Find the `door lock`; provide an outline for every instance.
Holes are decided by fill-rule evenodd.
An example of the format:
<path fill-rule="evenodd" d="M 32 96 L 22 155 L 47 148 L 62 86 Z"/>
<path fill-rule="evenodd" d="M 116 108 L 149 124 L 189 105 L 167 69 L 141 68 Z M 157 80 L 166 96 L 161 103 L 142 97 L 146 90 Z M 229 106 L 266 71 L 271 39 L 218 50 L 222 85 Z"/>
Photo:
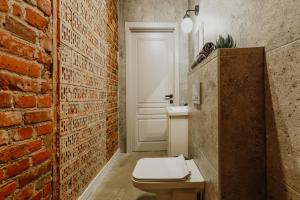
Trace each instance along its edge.
<path fill-rule="evenodd" d="M 173 105 L 173 96 L 174 98 L 173 94 L 168 94 L 170 95 L 165 95 L 165 100 L 169 100 L 171 105 L 172 103 Z"/>

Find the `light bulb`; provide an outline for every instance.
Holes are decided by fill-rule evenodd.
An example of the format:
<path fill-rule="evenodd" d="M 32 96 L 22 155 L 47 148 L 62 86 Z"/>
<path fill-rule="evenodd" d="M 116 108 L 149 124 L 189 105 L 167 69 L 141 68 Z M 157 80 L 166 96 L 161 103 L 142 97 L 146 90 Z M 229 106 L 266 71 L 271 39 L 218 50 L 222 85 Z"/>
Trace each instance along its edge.
<path fill-rule="evenodd" d="M 187 16 L 187 17 L 184 18 L 181 24 L 181 28 L 184 33 L 190 33 L 192 31 L 193 27 L 193 22 L 191 18 Z"/>

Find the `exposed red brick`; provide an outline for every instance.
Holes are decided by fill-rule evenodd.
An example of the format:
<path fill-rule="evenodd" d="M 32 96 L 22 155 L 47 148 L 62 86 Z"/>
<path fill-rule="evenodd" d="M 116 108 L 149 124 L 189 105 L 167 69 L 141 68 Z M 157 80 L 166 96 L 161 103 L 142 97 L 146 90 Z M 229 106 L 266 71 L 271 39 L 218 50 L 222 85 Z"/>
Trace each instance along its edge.
<path fill-rule="evenodd" d="M 12 194 L 16 189 L 17 185 L 15 181 L 8 183 L 5 185 L 0 187 L 0 198 L 1 200 L 4 199 Z"/>
<path fill-rule="evenodd" d="M 40 68 L 37 64 L 33 63 L 23 60 L 15 58 L 11 56 L 4 55 L 0 55 L 0 69 L 5 69 L 14 72 L 26 75 L 33 77 L 39 77 L 40 75 Z"/>
<path fill-rule="evenodd" d="M 41 191 L 33 195 L 34 196 L 30 199 L 33 200 L 41 200 L 43 197 L 43 192 Z"/>
<path fill-rule="evenodd" d="M 47 196 L 43 197 L 43 191 L 49 191 L 45 186 L 48 182 L 52 183 L 53 177 L 51 159 L 53 151 L 53 142 L 52 137 L 48 136 L 49 132 L 53 132 L 52 112 L 54 105 L 52 101 L 52 93 L 51 89 L 53 69 L 52 62 L 52 21 L 52 17 L 51 0 L 0 0 L 0 24 L 2 28 L 0 31 L 0 110 L 3 109 L 0 113 L 0 200 L 8 199 L 17 200 L 35 200 L 52 198 L 51 190 Z"/>
<path fill-rule="evenodd" d="M 27 173 L 20 175 L 19 180 L 19 185 L 22 187 L 26 185 L 39 177 L 44 174 L 50 171 L 51 171 L 51 162 L 48 162 L 42 165 L 39 165 L 39 166 L 33 169 Z"/>
<path fill-rule="evenodd" d="M 19 37 L 30 42 L 35 43 L 36 39 L 36 34 L 33 30 L 22 23 L 18 21 L 12 17 L 10 16 L 6 16 L 6 22 L 4 28 L 5 26 L 5 29 L 15 34 Z"/>
<path fill-rule="evenodd" d="M 42 148 L 42 144 L 43 144 L 41 140 L 33 140 L 35 141 L 31 141 L 27 143 L 28 151 L 30 152 L 34 152 L 41 149 Z"/>
<path fill-rule="evenodd" d="M 26 8 L 26 21 L 33 26 L 41 30 L 45 30 L 48 24 L 48 22 L 47 18 L 46 18 L 38 13 L 32 9 L 30 8 Z"/>
<path fill-rule="evenodd" d="M 49 154 L 47 150 L 43 150 L 41 151 L 40 151 L 32 155 L 32 164 L 35 165 L 39 164 L 49 159 Z"/>
<path fill-rule="evenodd" d="M 51 59 L 46 53 L 39 51 L 41 52 L 38 52 L 37 56 L 37 60 L 42 63 L 47 64 L 49 64 L 51 60 Z"/>
<path fill-rule="evenodd" d="M 38 107 L 43 108 L 47 108 L 51 107 L 52 103 L 52 96 L 48 96 L 50 95 L 46 96 L 42 96 L 38 97 Z"/>
<path fill-rule="evenodd" d="M 32 196 L 33 192 L 33 185 L 28 185 L 30 186 L 27 186 L 16 195 L 17 196 L 13 198 L 16 200 L 27 200 Z"/>
<path fill-rule="evenodd" d="M 26 159 L 22 160 L 18 162 L 7 166 L 7 174 L 10 178 L 11 177 L 15 176 L 21 173 L 27 169 L 28 169 L 30 165 L 29 160 L 30 159 Z"/>
<path fill-rule="evenodd" d="M 21 56 L 34 60 L 36 60 L 41 63 L 47 64 L 48 62 L 48 58 L 45 52 L 43 52 L 37 48 L 35 47 L 33 47 L 21 41 L 6 33 L 7 32 L 0 31 L 0 47 L 4 48 L 7 51 L 13 54 Z"/>
<path fill-rule="evenodd" d="M 52 38 L 49 37 L 45 35 L 42 36 L 38 39 L 40 39 L 40 43 L 41 47 L 43 47 L 46 51 L 51 52 L 52 52 Z"/>
<path fill-rule="evenodd" d="M 52 179 L 51 174 L 48 173 L 46 174 L 42 177 L 38 179 L 35 183 L 35 187 L 36 191 L 42 190 L 45 184 L 46 184 L 50 181 L 52 181 Z"/>
<path fill-rule="evenodd" d="M 14 136 L 14 140 L 18 141 L 20 140 L 24 140 L 32 137 L 33 131 L 32 127 L 28 127 L 24 128 L 21 128 L 17 129 L 15 134 Z"/>
<path fill-rule="evenodd" d="M 45 197 L 51 194 L 52 192 L 52 183 L 50 182 L 46 184 L 43 189 L 43 196 Z"/>
<path fill-rule="evenodd" d="M 8 7 L 7 0 L 0 0 L 0 11 L 4 11 L 4 12 L 8 11 Z"/>
<path fill-rule="evenodd" d="M 53 124 L 51 123 L 49 124 L 45 124 L 37 127 L 36 130 L 38 136 L 42 135 L 51 134 L 53 130 Z"/>
<path fill-rule="evenodd" d="M 52 12 L 51 11 L 52 9 L 50 0 L 37 0 L 37 5 L 40 10 L 43 11 L 46 15 L 51 16 Z"/>
<path fill-rule="evenodd" d="M 0 169 L 0 183 L 5 177 L 5 175 L 3 169 Z"/>
<path fill-rule="evenodd" d="M 15 107 L 18 108 L 31 108 L 36 107 L 36 97 L 34 96 L 16 96 L 14 99 L 15 103 Z"/>
<path fill-rule="evenodd" d="M 23 0 L 29 4 L 34 5 L 32 6 L 36 6 L 37 5 L 36 0 Z"/>
<path fill-rule="evenodd" d="M 18 145 L 14 145 L 8 146 L 2 149 L 1 148 L 0 155 L 0 163 L 6 162 L 12 160 L 14 160 L 23 156 L 26 154 L 27 154 L 27 146 L 24 144 L 20 144 Z"/>
<path fill-rule="evenodd" d="M 44 93 L 48 93 L 50 89 L 49 83 L 47 82 L 42 82 L 41 89 L 41 91 L 44 95 Z"/>
<path fill-rule="evenodd" d="M 0 108 L 10 108 L 12 104 L 12 95 L 10 93 L 4 92 L 0 92 Z"/>
<path fill-rule="evenodd" d="M 22 15 L 22 11 L 21 7 L 17 4 L 13 4 L 13 15 L 17 16 L 21 16 Z"/>
<path fill-rule="evenodd" d="M 92 123 L 93 119 L 87 119 L 88 128 L 75 133 L 68 126 L 72 126 L 71 121 L 69 125 L 68 123 L 60 124 L 61 129 L 59 129 L 60 133 L 58 137 L 66 137 L 67 141 L 72 140 L 72 136 L 68 136 L 68 134 L 75 134 L 79 136 L 87 131 L 93 137 L 99 134 L 100 129 L 106 132 L 104 141 L 90 141 L 90 145 L 86 146 L 88 153 L 81 157 L 90 167 L 88 171 L 82 170 L 85 166 L 79 166 L 78 172 L 82 172 L 78 178 L 73 175 L 69 175 L 73 181 L 69 183 L 64 181 L 64 177 L 60 177 L 60 191 L 65 194 L 64 188 L 70 188 L 70 191 L 76 191 L 78 184 L 82 184 L 86 187 L 88 183 L 84 181 L 92 174 L 96 173 L 100 170 L 99 165 L 101 158 L 98 156 L 99 150 L 93 151 L 95 147 L 103 145 L 107 147 L 103 151 L 103 159 L 109 160 L 118 146 L 118 95 L 117 91 L 118 85 L 117 44 L 118 31 L 117 27 L 118 23 L 117 18 L 117 5 L 116 1 L 105 1 L 107 10 L 104 10 L 101 16 L 97 17 L 97 8 L 94 10 L 89 10 L 91 16 L 96 16 L 97 19 L 91 21 L 91 27 L 97 27 L 92 29 L 87 26 L 87 34 L 69 39 L 68 33 L 64 33 L 65 37 L 61 42 L 62 44 L 60 50 L 63 56 L 62 62 L 71 65 L 74 70 L 64 73 L 69 81 L 62 84 L 59 82 L 58 88 L 63 85 L 63 91 L 60 91 L 63 101 L 59 101 L 60 114 L 65 113 L 65 104 L 68 109 L 68 118 L 75 121 L 83 112 L 88 113 L 94 113 L 97 115 L 104 112 L 107 117 L 104 117 L 104 125 L 97 125 Z M 88 104 L 95 100 L 89 98 L 87 93 L 81 93 L 81 86 L 77 86 L 76 81 L 73 77 L 72 73 L 76 73 L 79 79 L 85 79 L 85 70 L 80 66 L 72 63 L 72 59 L 78 56 L 71 53 L 71 51 L 85 54 L 85 50 L 76 45 L 68 45 L 71 39 L 73 44 L 80 43 L 82 39 L 89 41 L 88 48 L 94 48 L 98 45 L 101 53 L 93 58 L 89 58 L 85 58 L 86 62 L 93 62 L 96 60 L 96 65 L 100 67 L 105 62 L 105 73 L 103 70 L 103 77 L 98 80 L 105 85 L 101 85 L 88 83 L 93 89 L 97 90 L 104 86 L 105 96 L 100 97 L 100 101 L 104 102 L 101 110 L 96 105 L 95 108 L 77 109 L 81 100 Z M 64 175 L 73 169 L 76 164 L 63 160 L 64 153 L 60 152 L 62 164 L 66 167 L 59 169 L 60 173 Z M 62 147 L 75 148 L 78 146 L 84 145 L 85 141 L 80 140 L 75 143 L 61 143 Z M 76 23 L 70 16 L 66 16 L 71 20 L 68 22 L 61 20 L 62 24 L 68 26 L 69 23 Z M 64 7 L 64 9 L 68 9 L 70 13 L 77 13 L 76 8 Z M 105 46 L 98 44 L 101 39 L 105 40 L 107 45 Z M 65 121 L 63 116 L 58 118 L 58 124 Z M 99 26 L 102 20 L 106 21 L 105 27 Z M 81 6 L 88 6 L 89 2 L 83 1 Z M 64 94 L 75 98 L 65 98 Z M 76 159 L 80 159 L 80 155 L 74 155 Z M 63 48 L 63 45 L 67 45 L 69 48 Z M 82 23 L 81 19 L 78 19 L 79 23 Z M 96 75 L 97 71 L 91 72 Z M 61 65 L 59 69 L 64 68 Z"/>
<path fill-rule="evenodd" d="M 19 125 L 22 124 L 22 116 L 20 112 L 14 111 L 10 111 L 12 112 L 0 112 L 0 127 L 7 127 L 15 125 Z"/>
<path fill-rule="evenodd" d="M 16 75 L 4 72 L 0 72 L 0 88 L 6 90 L 18 91 L 31 92 L 39 92 L 40 90 L 40 88 L 38 82 L 35 80 L 27 79 L 23 77 Z"/>
<path fill-rule="evenodd" d="M 26 124 L 37 123 L 51 120 L 51 113 L 48 111 L 38 111 L 36 112 L 25 113 L 24 116 L 24 123 Z"/>
<path fill-rule="evenodd" d="M 0 146 L 7 144 L 8 144 L 9 138 L 8 134 L 6 130 L 0 130 Z"/>
<path fill-rule="evenodd" d="M 52 198 L 52 196 L 48 195 L 50 196 L 44 197 L 44 200 L 51 200 Z"/>

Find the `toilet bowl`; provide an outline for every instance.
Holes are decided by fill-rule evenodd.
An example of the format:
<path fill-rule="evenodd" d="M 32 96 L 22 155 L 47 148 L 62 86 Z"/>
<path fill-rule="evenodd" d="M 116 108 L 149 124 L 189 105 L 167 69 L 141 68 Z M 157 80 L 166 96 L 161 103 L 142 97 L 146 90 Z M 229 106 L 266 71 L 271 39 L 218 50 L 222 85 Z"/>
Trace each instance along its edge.
<path fill-rule="evenodd" d="M 139 189 L 148 192 L 156 194 L 156 200 L 197 200 L 197 193 L 204 191 L 204 180 L 201 174 L 193 160 L 185 160 L 182 155 L 178 157 L 162 158 L 144 158 L 139 160 L 136 165 L 132 175 L 132 181 L 134 186 Z"/>

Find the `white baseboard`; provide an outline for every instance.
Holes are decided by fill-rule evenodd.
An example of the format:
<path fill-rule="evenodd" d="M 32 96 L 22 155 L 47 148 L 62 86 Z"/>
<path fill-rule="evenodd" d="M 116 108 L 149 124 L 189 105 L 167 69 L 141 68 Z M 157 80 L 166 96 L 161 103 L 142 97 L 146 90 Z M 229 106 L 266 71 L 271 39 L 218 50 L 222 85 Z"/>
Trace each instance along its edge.
<path fill-rule="evenodd" d="M 91 182 L 82 194 L 78 199 L 79 200 L 88 200 L 90 199 L 92 194 L 94 193 L 97 188 L 101 183 L 106 175 L 108 173 L 112 166 L 116 161 L 119 158 L 120 154 L 120 149 L 118 149 L 112 157 L 102 169 L 97 175 Z"/>

